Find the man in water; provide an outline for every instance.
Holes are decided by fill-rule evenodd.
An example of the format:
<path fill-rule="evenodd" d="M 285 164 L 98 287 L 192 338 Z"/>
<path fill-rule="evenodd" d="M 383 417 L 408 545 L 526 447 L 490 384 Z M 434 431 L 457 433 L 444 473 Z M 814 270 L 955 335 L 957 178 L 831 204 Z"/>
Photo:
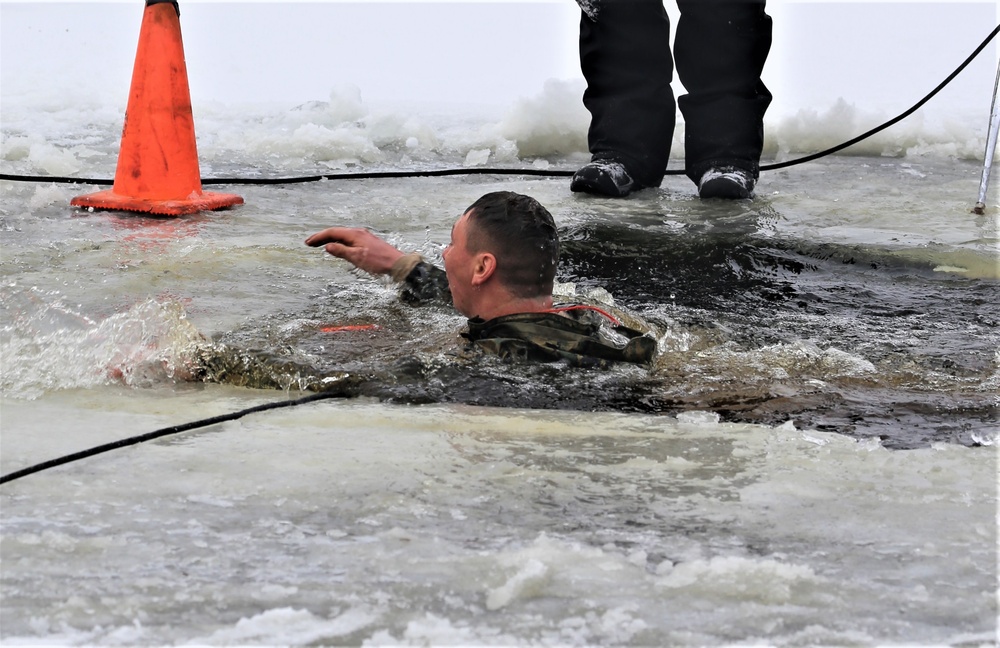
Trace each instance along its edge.
<path fill-rule="evenodd" d="M 466 210 L 453 225 L 450 242 L 443 253 L 444 271 L 426 262 L 418 254 L 405 254 L 364 228 L 330 227 L 314 234 L 305 240 L 310 247 L 324 247 L 327 252 L 373 275 L 388 275 L 403 285 L 402 297 L 413 304 L 436 300 L 450 301 L 459 312 L 469 318 L 469 332 L 463 335 L 475 346 L 495 353 L 501 357 L 547 361 L 566 360 L 578 365 L 602 365 L 617 361 L 649 363 L 655 354 L 655 341 L 594 307 L 579 305 L 554 307 L 552 295 L 559 252 L 558 234 L 551 214 L 533 198 L 511 192 L 495 192 L 484 195 Z"/>

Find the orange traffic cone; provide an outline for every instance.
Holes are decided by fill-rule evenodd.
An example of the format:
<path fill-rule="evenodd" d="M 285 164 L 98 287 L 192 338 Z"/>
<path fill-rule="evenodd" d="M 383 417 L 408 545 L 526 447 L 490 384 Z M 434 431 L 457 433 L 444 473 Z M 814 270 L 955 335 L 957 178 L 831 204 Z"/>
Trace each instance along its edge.
<path fill-rule="evenodd" d="M 172 216 L 222 208 L 244 203 L 238 195 L 202 192 L 191 104 L 179 22 L 179 10 L 176 3 L 168 0 L 146 0 L 113 189 L 72 198 L 70 205 L 102 209 L 133 211 Z"/>

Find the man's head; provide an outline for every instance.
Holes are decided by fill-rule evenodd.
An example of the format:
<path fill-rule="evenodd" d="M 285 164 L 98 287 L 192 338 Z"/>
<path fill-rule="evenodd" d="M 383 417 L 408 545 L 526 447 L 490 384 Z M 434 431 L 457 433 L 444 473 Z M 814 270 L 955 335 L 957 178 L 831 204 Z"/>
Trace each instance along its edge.
<path fill-rule="evenodd" d="M 459 311 L 471 316 L 493 317 L 514 312 L 523 312 L 532 305 L 550 307 L 559 250 L 558 236 L 554 222 L 548 211 L 533 198 L 511 192 L 495 192 L 485 195 L 473 203 L 456 223 L 452 232 L 452 242 L 444 252 L 445 263 L 454 302 Z"/>

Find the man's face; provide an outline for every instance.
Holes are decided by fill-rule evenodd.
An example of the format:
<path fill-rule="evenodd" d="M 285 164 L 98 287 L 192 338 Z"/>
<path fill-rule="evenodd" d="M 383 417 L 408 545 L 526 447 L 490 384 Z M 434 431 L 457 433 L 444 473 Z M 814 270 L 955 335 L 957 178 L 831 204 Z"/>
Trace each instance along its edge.
<path fill-rule="evenodd" d="M 457 310 L 468 317 L 474 317 L 478 314 L 473 311 L 472 297 L 476 289 L 472 284 L 472 279 L 474 272 L 474 256 L 468 248 L 469 220 L 469 214 L 465 213 L 457 220 L 452 229 L 450 244 L 444 250 L 442 255 L 454 305 Z"/>

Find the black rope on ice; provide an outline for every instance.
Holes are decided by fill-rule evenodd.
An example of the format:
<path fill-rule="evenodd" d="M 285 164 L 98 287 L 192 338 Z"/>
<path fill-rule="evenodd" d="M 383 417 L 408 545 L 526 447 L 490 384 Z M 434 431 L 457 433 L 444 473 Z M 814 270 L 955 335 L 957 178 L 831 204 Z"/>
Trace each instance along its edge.
<path fill-rule="evenodd" d="M 518 169 L 516 168 L 479 168 L 472 168 L 402 171 L 380 171 L 376 172 L 340 173 L 281 178 L 206 178 L 201 180 L 202 185 L 242 184 L 247 185 L 270 185 L 307 183 L 328 180 L 434 177 L 462 175 L 511 175 L 556 177 L 563 176 L 570 177 L 575 171 L 567 170 Z M 50 176 L 25 176 L 9 174 L 0 174 L 0 180 L 101 185 L 110 186 L 115 182 L 110 179 L 96 179 Z"/>
<path fill-rule="evenodd" d="M 296 399 L 267 403 L 230 413 L 165 428 L 144 434 L 116 441 L 47 461 L 0 476 L 0 484 L 6 483 L 33 473 L 80 460 L 112 450 L 137 444 L 158 438 L 241 418 L 249 414 L 275 409 L 296 406 L 330 398 L 343 397 L 349 395 L 341 391 L 325 391 Z"/>
<path fill-rule="evenodd" d="M 202 185 L 269 185 L 305 183 L 328 180 L 344 180 L 449 176 L 456 175 L 507 175 L 561 177 L 571 177 L 576 171 L 569 170 L 517 169 L 505 168 L 464 168 L 416 171 L 394 171 L 326 174 L 285 178 L 227 178 L 201 179 Z M 818 159 L 827 156 L 858 143 L 903 120 L 921 107 L 937 94 L 971 63 L 974 59 L 1000 32 L 999 24 L 972 53 L 939 85 L 910 108 L 892 119 L 848 141 L 817 153 L 779 163 L 763 165 L 759 167 L 761 171 L 771 171 L 789 167 Z M 43 182 L 100 185 L 113 185 L 113 180 L 47 176 L 29 176 L 10 174 L 0 174 L 0 180 L 31 182 Z M 664 175 L 682 175 L 687 172 L 683 169 L 666 169 Z"/>

